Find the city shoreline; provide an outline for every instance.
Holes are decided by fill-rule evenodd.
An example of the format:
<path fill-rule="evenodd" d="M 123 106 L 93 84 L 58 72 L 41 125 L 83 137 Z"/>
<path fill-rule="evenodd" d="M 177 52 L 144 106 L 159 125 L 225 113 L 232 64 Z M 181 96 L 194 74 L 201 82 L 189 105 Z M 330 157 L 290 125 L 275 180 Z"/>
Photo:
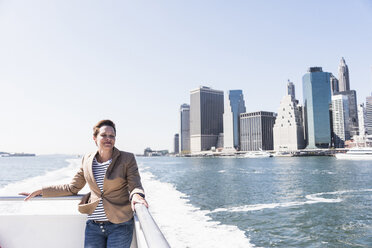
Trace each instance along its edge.
<path fill-rule="evenodd" d="M 345 153 L 350 149 L 346 148 L 339 148 L 335 149 L 307 149 L 291 151 L 282 151 L 278 152 L 273 150 L 264 151 L 272 155 L 269 157 L 295 157 L 318 156 L 333 156 L 337 153 Z M 186 154 L 182 154 L 170 155 L 177 157 L 226 157 L 247 158 L 251 158 L 244 156 L 253 151 L 222 152 L 224 151 L 205 151 L 203 152 L 194 153 Z"/>

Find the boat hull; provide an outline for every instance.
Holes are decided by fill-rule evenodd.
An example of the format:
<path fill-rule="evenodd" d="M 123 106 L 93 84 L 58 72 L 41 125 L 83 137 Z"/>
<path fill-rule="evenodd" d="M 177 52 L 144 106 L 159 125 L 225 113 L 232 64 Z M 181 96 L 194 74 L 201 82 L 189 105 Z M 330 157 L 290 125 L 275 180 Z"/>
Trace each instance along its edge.
<path fill-rule="evenodd" d="M 8 215 L 0 215 L 0 247 L 9 248 L 18 248 L 29 247 L 48 248 L 52 247 L 55 248 L 79 248 L 84 247 L 84 241 L 85 223 L 88 218 L 84 215 L 17 215 L 12 214 Z M 135 228 L 131 248 L 137 248 L 136 235 L 136 230 Z"/>
<path fill-rule="evenodd" d="M 370 155 L 361 155 L 357 154 L 353 155 L 349 154 L 337 154 L 334 156 L 338 159 L 349 160 L 372 160 L 372 154 Z"/>

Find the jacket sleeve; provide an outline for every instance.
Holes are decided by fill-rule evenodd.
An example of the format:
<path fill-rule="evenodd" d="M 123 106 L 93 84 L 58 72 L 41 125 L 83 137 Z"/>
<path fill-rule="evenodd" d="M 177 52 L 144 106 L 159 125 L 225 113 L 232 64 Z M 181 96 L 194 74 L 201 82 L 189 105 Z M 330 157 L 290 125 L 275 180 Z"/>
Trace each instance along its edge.
<path fill-rule="evenodd" d="M 129 160 L 129 162 L 126 168 L 127 168 L 127 174 L 126 172 L 128 184 L 128 189 L 130 194 L 130 198 L 128 199 L 131 199 L 134 194 L 139 193 L 144 195 L 144 191 L 141 183 L 141 179 L 139 173 L 135 157 L 132 153 L 131 156 L 132 156 Z"/>
<path fill-rule="evenodd" d="M 83 166 L 84 165 L 82 165 L 77 172 L 69 184 L 56 185 L 44 187 L 42 189 L 42 196 L 45 197 L 53 197 L 64 196 L 75 195 L 85 186 L 86 182 L 84 175 Z M 84 157 L 83 160 L 82 164 L 84 163 Z"/>

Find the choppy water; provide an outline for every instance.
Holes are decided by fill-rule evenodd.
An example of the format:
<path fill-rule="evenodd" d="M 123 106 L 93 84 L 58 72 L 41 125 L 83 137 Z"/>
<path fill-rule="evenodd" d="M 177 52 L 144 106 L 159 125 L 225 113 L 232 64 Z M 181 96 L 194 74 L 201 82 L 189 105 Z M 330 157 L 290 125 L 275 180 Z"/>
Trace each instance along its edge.
<path fill-rule="evenodd" d="M 251 244 L 261 247 L 372 247 L 372 161 L 341 161 L 331 157 L 304 157 L 299 158 L 234 159 L 230 158 L 172 158 L 142 159 L 143 165 L 160 181 L 170 183 L 179 191 L 185 194 L 190 203 L 195 207 L 205 212 L 208 217 L 225 225 L 236 226 L 243 232 Z"/>
<path fill-rule="evenodd" d="M 183 158 L 160 157 L 156 158 L 137 158 L 151 211 L 172 247 L 352 247 L 372 247 L 372 162 L 364 161 L 342 161 L 329 157 L 283 158 L 245 159 L 223 158 Z M 79 165 L 80 160 L 69 156 L 40 156 L 33 158 L 0 158 L 0 195 L 11 194 L 33 188 L 38 188 L 40 184 L 61 183 L 69 181 Z M 11 211 L 36 211 L 36 207 L 29 205 L 13 206 Z M 63 207 L 63 211 L 75 211 L 75 204 L 72 209 Z"/>

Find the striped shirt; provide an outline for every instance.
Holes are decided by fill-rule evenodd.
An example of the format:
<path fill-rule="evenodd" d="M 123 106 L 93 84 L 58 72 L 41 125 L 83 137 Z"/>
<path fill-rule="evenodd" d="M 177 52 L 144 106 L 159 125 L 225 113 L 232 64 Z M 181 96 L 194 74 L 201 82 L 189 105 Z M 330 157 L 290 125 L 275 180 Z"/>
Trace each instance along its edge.
<path fill-rule="evenodd" d="M 95 180 L 97 184 L 101 191 L 102 193 L 103 189 L 103 185 L 105 176 L 107 169 L 113 160 L 111 159 L 103 163 L 99 163 L 94 157 L 92 168 Z M 108 221 L 108 219 L 105 213 L 103 206 L 102 200 L 100 200 L 100 201 L 93 213 L 88 215 L 88 219 L 91 220 L 104 221 Z"/>

